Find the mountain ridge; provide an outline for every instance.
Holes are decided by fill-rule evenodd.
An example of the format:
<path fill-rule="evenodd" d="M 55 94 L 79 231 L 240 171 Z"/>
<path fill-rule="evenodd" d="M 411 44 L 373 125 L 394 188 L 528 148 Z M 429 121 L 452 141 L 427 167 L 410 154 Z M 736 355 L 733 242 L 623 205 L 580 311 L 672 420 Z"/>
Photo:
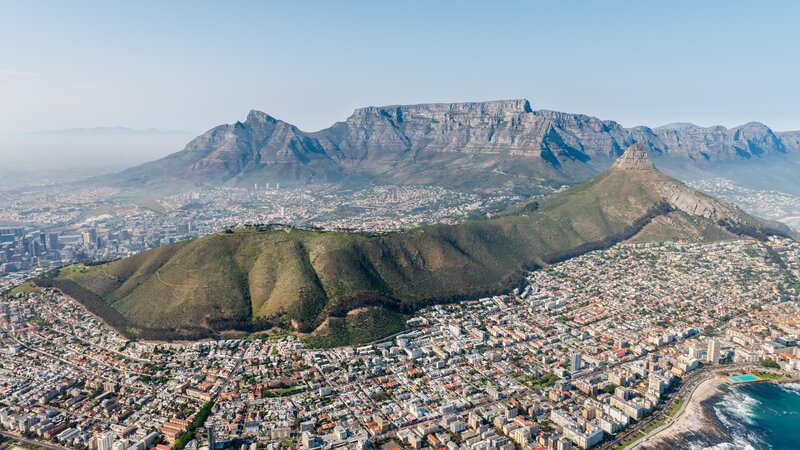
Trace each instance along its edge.
<path fill-rule="evenodd" d="M 706 127 L 684 124 L 651 128 L 642 126 L 626 128 L 616 122 L 586 115 L 534 109 L 527 99 L 481 102 L 377 106 L 358 108 L 345 120 L 319 131 L 309 132 L 257 110 L 251 110 L 244 121 L 215 127 L 190 141 L 182 151 L 105 178 L 105 182 L 121 186 L 165 185 L 177 179 L 189 184 L 249 185 L 253 183 L 279 182 L 286 186 L 294 184 L 372 182 L 402 184 L 437 184 L 464 189 L 536 191 L 544 186 L 554 187 L 587 179 L 605 169 L 629 146 L 636 142 L 643 143 L 656 157 L 693 162 L 745 161 L 776 155 L 800 154 L 800 132 L 775 132 L 765 125 L 753 121 L 730 129 L 720 126 Z"/>

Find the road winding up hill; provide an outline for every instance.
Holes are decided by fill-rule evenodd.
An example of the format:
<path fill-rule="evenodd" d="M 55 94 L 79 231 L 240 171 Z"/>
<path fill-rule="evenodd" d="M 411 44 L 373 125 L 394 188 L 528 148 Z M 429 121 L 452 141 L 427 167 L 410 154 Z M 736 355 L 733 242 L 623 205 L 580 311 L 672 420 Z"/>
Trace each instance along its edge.
<path fill-rule="evenodd" d="M 506 290 L 520 282 L 524 271 L 627 240 L 651 241 L 675 239 L 716 240 L 744 235 L 759 239 L 785 231 L 768 226 L 731 205 L 695 191 L 655 169 L 643 144 L 632 145 L 607 171 L 585 183 L 520 207 L 505 215 L 489 219 L 468 221 L 455 225 L 434 225 L 388 234 L 344 233 L 293 229 L 283 230 L 241 229 L 157 248 L 128 258 L 93 266 L 65 268 L 38 284 L 59 287 L 125 333 L 133 337 L 180 338 L 206 337 L 227 329 L 256 329 L 281 324 L 306 332 L 336 329 L 347 332 L 346 320 L 363 320 L 362 334 L 335 341 L 339 343 L 379 336 L 397 328 L 383 322 L 388 316 L 396 326 L 398 316 L 436 302 L 450 302 Z"/>

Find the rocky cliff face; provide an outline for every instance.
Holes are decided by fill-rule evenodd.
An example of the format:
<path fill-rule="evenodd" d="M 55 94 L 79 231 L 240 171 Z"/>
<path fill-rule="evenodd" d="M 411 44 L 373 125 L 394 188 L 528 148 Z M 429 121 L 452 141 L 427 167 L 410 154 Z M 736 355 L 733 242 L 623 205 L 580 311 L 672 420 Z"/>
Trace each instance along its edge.
<path fill-rule="evenodd" d="M 475 103 L 441 104 L 377 107 L 357 109 L 345 122 L 339 123 L 317 134 L 328 148 L 340 149 L 345 157 L 352 159 L 396 159 L 404 156 L 409 152 L 437 152 L 494 153 L 518 150 L 524 153 L 536 154 L 544 130 L 539 122 L 533 118 L 530 104 L 525 100 L 512 100 Z"/>
<path fill-rule="evenodd" d="M 674 124 L 654 129 L 645 127 L 625 128 L 617 123 L 583 115 L 533 109 L 527 99 L 470 103 L 434 104 L 358 108 L 347 120 L 315 133 L 308 133 L 261 112 L 252 111 L 244 122 L 216 127 L 190 142 L 184 150 L 164 159 L 124 172 L 122 179 L 149 182 L 164 176 L 173 176 L 197 182 L 221 182 L 230 184 L 269 181 L 307 183 L 361 178 L 398 183 L 471 183 L 478 188 L 496 188 L 552 180 L 560 183 L 582 180 L 605 169 L 630 145 L 639 142 L 658 156 L 702 162 L 744 160 L 800 151 L 800 132 L 775 133 L 763 124 L 750 123 L 731 129 L 719 126 L 704 128 L 688 124 Z"/>
<path fill-rule="evenodd" d="M 631 130 L 640 140 L 647 143 L 649 147 L 667 156 L 684 157 L 696 160 L 716 161 L 725 160 L 748 159 L 773 154 L 784 154 L 790 151 L 799 151 L 800 147 L 788 140 L 784 142 L 768 127 L 760 123 L 752 122 L 741 126 L 730 129 L 720 126 L 715 126 L 706 128 L 694 126 L 674 127 L 663 127 L 652 129 L 641 127 Z"/>
<path fill-rule="evenodd" d="M 715 221 L 722 221 L 740 226 L 757 226 L 750 217 L 733 204 L 703 194 L 672 178 L 664 176 L 655 167 L 649 157 L 647 148 L 643 144 L 637 143 L 628 148 L 611 166 L 612 171 L 650 172 L 647 176 L 649 182 L 653 184 L 655 189 L 672 209 L 686 213 L 692 216 L 701 217 Z"/>
<path fill-rule="evenodd" d="M 788 131 L 786 132 L 782 132 L 776 133 L 776 135 L 787 150 L 792 151 L 797 151 L 800 147 L 800 131 Z"/>
<path fill-rule="evenodd" d="M 562 159 L 588 160 L 596 156 L 615 158 L 632 140 L 619 124 L 587 116 L 549 111 L 533 111 L 527 99 L 491 102 L 374 107 L 358 109 L 346 120 L 316 134 L 327 149 L 340 151 L 344 157 L 355 160 L 374 159 L 396 159 L 425 153 L 506 154 L 524 157 L 542 157 L 556 164 Z"/>
<path fill-rule="evenodd" d="M 225 180 L 247 172 L 265 167 L 280 165 L 291 172 L 298 169 L 308 175 L 314 164 L 323 166 L 329 170 L 335 170 L 336 164 L 317 140 L 307 135 L 295 127 L 261 112 L 251 111 L 245 122 L 219 126 L 190 142 L 184 152 L 196 154 L 200 157 L 185 169 L 184 174 L 191 177 L 207 178 Z"/>
<path fill-rule="evenodd" d="M 630 146 L 612 165 L 612 169 L 625 170 L 655 170 L 655 168 L 648 156 L 646 147 L 639 143 Z"/>

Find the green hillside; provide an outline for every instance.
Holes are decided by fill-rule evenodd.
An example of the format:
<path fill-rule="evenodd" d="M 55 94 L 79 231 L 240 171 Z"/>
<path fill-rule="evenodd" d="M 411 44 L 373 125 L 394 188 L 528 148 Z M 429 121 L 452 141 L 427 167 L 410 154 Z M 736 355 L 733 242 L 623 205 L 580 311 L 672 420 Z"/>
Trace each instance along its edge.
<path fill-rule="evenodd" d="M 719 239 L 746 233 L 759 238 L 771 230 L 733 206 L 698 193 L 653 169 L 642 170 L 621 165 L 583 184 L 539 201 L 539 208 L 529 207 L 497 218 L 469 221 L 456 225 L 433 225 L 402 232 L 378 235 L 300 230 L 268 230 L 242 229 L 169 245 L 106 264 L 62 270 L 50 278 L 38 280 L 39 286 L 57 286 L 131 337 L 167 339 L 205 337 L 227 329 L 254 330 L 283 324 L 308 333 L 326 322 L 325 333 L 344 328 L 360 342 L 368 338 L 356 332 L 358 314 L 347 317 L 348 312 L 370 305 L 404 315 L 431 303 L 455 301 L 506 290 L 522 281 L 523 271 L 626 240 Z M 372 337 L 397 331 L 394 325 L 383 334 L 377 328 L 368 334 Z M 340 344 L 349 340 L 327 337 L 325 341 Z M 325 321 L 330 317 L 341 317 L 340 321 Z"/>

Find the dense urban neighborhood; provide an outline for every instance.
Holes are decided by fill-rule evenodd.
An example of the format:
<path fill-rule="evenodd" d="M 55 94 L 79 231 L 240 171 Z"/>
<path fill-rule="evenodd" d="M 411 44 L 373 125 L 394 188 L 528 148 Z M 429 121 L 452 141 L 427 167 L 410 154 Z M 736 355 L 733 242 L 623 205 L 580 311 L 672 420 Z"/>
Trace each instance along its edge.
<path fill-rule="evenodd" d="M 747 211 L 759 217 L 780 221 L 795 229 L 800 229 L 800 197 L 782 191 L 767 189 L 754 189 L 743 186 L 730 179 L 721 177 L 710 177 L 689 182 L 692 187 L 720 198 L 723 198 L 736 204 Z"/>
<path fill-rule="evenodd" d="M 529 273 L 527 286 L 502 295 L 427 308 L 409 319 L 405 331 L 387 339 L 357 347 L 315 348 L 300 334 L 276 331 L 234 339 L 182 343 L 128 341 L 57 291 L 17 289 L 0 302 L 0 428 L 5 436 L 40 447 L 109 450 L 256 448 L 318 449 L 329 448 L 433 448 L 489 450 L 525 449 L 620 448 L 665 422 L 681 403 L 682 388 L 696 375 L 736 370 L 748 372 L 746 381 L 800 374 L 798 339 L 800 332 L 800 245 L 789 239 L 773 238 L 765 242 L 742 240 L 706 244 L 680 243 L 629 243 L 594 252 Z"/>

